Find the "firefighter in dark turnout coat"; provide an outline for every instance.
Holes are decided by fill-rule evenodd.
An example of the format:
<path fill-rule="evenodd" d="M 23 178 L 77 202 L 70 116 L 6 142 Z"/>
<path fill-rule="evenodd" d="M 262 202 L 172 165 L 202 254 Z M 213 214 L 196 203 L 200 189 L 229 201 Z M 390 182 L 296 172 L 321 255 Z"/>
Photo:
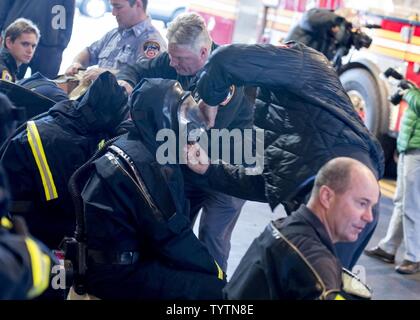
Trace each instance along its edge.
<path fill-rule="evenodd" d="M 49 277 L 52 265 L 48 250 L 42 245 L 35 240 L 28 234 L 21 234 L 25 232 L 22 221 L 13 221 L 8 217 L 9 201 L 10 200 L 7 182 L 2 168 L 0 165 L 0 284 L 0 300 L 9 299 L 26 299 L 35 297 L 43 292 L 47 287 L 49 283 Z M 14 118 L 11 104 L 6 97 L 0 94 L 0 142 L 8 136 L 11 129 Z"/>
<path fill-rule="evenodd" d="M 0 74 L 1 80 L 3 80 L 11 82 L 15 82 L 17 79 L 18 67 L 16 61 L 7 49 L 3 48 L 1 49 L 0 50 Z"/>
<path fill-rule="evenodd" d="M 130 100 L 131 115 L 134 125 L 129 132 L 121 137 L 109 147 L 106 153 L 92 163 L 92 173 L 83 190 L 82 195 L 85 211 L 87 247 L 87 272 L 86 276 L 87 292 L 103 299 L 218 299 L 222 297 L 222 289 L 225 283 L 224 273 L 192 231 L 189 220 L 189 208 L 184 193 L 183 177 L 178 164 L 159 164 L 156 154 L 159 146 L 156 140 L 156 133 L 162 129 L 173 129 L 177 127 L 176 115 L 179 107 L 194 101 L 191 96 L 183 91 L 179 83 L 175 80 L 145 79 L 134 91 Z"/>
<path fill-rule="evenodd" d="M 285 41 L 298 41 L 321 52 L 331 61 L 334 57 L 338 41 L 337 36 L 339 31 L 339 27 L 347 21 L 342 17 L 330 10 L 317 8 L 314 8 L 309 10 L 303 15 L 301 20 L 291 29 L 285 39 Z"/>
<path fill-rule="evenodd" d="M 12 138 L 1 156 L 1 160 L 9 179 L 12 200 L 11 213 L 24 216 L 32 233 L 51 248 L 57 248 L 65 234 L 69 236 L 73 233 L 75 219 L 73 205 L 67 186 L 70 177 L 77 168 L 89 159 L 94 152 L 100 147 L 100 142 L 114 136 L 116 129 L 129 113 L 126 107 L 127 98 L 124 91 L 117 83 L 115 77 L 108 72 L 100 76 L 91 86 L 80 102 L 68 100 L 62 101 L 49 110 L 48 114 L 36 120 L 28 121 Z"/>
<path fill-rule="evenodd" d="M 260 236 L 255 239 L 245 254 L 224 290 L 229 299 L 321 299 L 370 298 L 371 293 L 369 289 L 354 278 L 348 283 L 346 277 L 352 274 L 342 269 L 333 245 L 338 241 L 354 241 L 365 226 L 373 219 L 372 208 L 379 200 L 379 185 L 371 170 L 356 160 L 340 156 L 328 162 L 319 170 L 309 201 L 288 217 L 271 222 Z"/>

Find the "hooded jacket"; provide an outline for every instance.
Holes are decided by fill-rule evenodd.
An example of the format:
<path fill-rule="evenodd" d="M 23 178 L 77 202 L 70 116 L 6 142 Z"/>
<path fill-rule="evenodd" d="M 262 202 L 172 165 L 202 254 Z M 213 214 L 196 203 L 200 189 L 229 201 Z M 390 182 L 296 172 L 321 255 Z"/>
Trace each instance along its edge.
<path fill-rule="evenodd" d="M 159 164 L 155 155 L 159 145 L 156 141 L 156 133 L 162 129 L 170 129 L 174 127 L 172 114 L 181 102 L 179 94 L 183 92 L 178 82 L 173 80 L 153 79 L 146 79 L 134 90 L 130 100 L 131 117 L 134 125 L 128 133 L 122 136 L 111 145 L 103 156 L 93 162 L 91 174 L 82 192 L 85 212 L 88 254 L 88 265 L 87 284 L 88 292 L 101 298 L 122 299 L 214 299 L 221 298 L 221 291 L 224 284 L 224 277 L 223 273 L 202 243 L 197 239 L 190 227 L 189 216 L 189 209 L 184 193 L 183 177 L 178 165 Z M 130 252 L 139 259 L 128 264 L 109 260 L 101 262 L 97 260 L 98 255 L 108 257 L 121 256 L 121 252 Z"/>
<path fill-rule="evenodd" d="M 118 126 L 127 117 L 128 111 L 126 104 L 127 98 L 122 88 L 118 85 L 114 76 L 107 71 L 99 77 L 91 86 L 80 102 L 67 100 L 57 104 L 49 110 L 47 115 L 36 120 L 28 121 L 22 130 L 16 132 L 1 156 L 1 160 L 10 182 L 12 203 L 11 212 L 24 216 L 32 233 L 51 248 L 56 248 L 65 235 L 70 236 L 74 230 L 74 219 L 73 204 L 67 188 L 67 184 L 72 173 L 87 160 L 99 147 L 99 143 L 103 140 L 114 136 Z"/>

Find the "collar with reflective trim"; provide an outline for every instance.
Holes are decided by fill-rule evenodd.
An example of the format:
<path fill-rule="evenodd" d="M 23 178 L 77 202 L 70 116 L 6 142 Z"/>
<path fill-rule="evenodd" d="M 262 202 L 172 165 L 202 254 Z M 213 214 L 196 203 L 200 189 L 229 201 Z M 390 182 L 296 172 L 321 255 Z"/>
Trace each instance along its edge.
<path fill-rule="evenodd" d="M 13 228 L 13 224 L 7 217 L 3 217 L 0 219 L 0 223 L 1 227 L 2 227 L 9 230 Z"/>

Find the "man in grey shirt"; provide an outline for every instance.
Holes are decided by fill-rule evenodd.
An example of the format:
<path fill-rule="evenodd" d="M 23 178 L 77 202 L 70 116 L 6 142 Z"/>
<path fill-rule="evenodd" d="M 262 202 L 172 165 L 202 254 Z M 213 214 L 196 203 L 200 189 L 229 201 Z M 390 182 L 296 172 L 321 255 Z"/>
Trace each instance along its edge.
<path fill-rule="evenodd" d="M 166 50 L 167 46 L 165 41 L 156 28 L 152 25 L 150 17 L 146 14 L 147 4 L 148 0 L 110 0 L 113 9 L 112 13 L 116 18 L 118 24 L 118 28 L 113 29 L 102 38 L 81 51 L 74 59 L 73 62 L 66 71 L 66 75 L 74 75 L 81 69 L 87 68 L 89 66 L 98 65 L 98 67 L 90 68 L 84 75 L 83 81 L 94 81 L 103 71 L 109 71 L 116 73 L 123 65 L 135 63 L 137 59 L 141 57 L 152 58 L 156 56 L 161 52 Z"/>

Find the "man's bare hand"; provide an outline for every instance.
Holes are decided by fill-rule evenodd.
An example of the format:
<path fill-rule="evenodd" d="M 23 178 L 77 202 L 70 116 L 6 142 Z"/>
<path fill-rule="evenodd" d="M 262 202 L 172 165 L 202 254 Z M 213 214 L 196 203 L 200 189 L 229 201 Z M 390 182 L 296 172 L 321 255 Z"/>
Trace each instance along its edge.
<path fill-rule="evenodd" d="M 202 149 L 198 143 L 194 143 L 196 144 L 187 144 L 185 148 L 184 149 L 184 157 L 186 160 L 188 167 L 194 172 L 202 175 L 206 173 L 209 167 L 210 163 L 208 156 L 204 150 Z"/>
<path fill-rule="evenodd" d="M 129 95 L 132 93 L 133 89 L 133 87 L 127 82 L 123 80 L 118 80 L 118 84 L 124 88 L 125 88 L 125 89 Z"/>
<path fill-rule="evenodd" d="M 211 106 L 207 104 L 202 100 L 200 100 L 198 104 L 200 110 L 206 122 L 208 130 L 209 129 L 215 126 L 215 121 L 218 111 L 218 106 Z"/>
<path fill-rule="evenodd" d="M 67 69 L 65 72 L 65 75 L 69 76 L 73 76 L 77 74 L 81 68 L 82 70 L 83 68 L 82 64 L 81 64 L 77 62 L 73 62 Z"/>
<path fill-rule="evenodd" d="M 96 67 L 95 67 L 88 69 L 84 74 L 82 80 L 83 78 L 83 82 L 90 83 L 94 82 L 100 75 L 101 74 L 108 70 L 107 69 Z"/>

